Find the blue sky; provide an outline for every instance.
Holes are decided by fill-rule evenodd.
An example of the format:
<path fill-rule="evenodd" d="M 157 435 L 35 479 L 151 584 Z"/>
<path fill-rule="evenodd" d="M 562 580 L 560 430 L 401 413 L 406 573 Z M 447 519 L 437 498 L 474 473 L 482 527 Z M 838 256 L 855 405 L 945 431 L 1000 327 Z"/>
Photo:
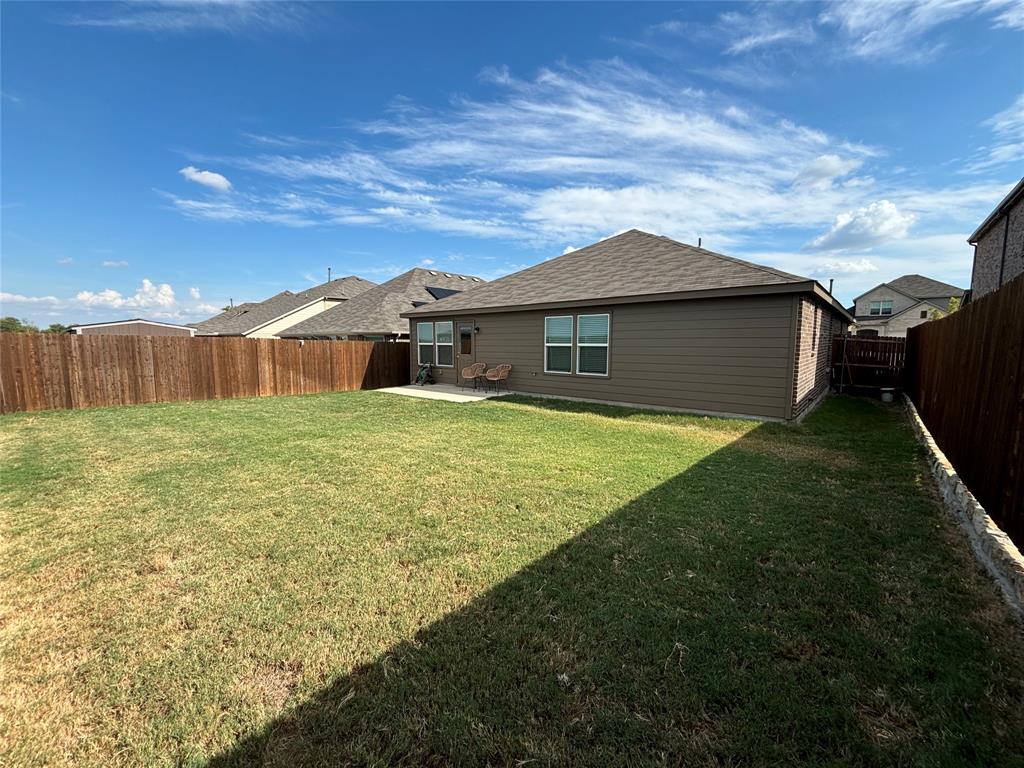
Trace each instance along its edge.
<path fill-rule="evenodd" d="M 185 321 L 201 319 L 228 302 L 261 299 L 283 289 L 301 290 L 325 279 L 326 269 L 382 281 L 417 264 L 494 278 L 634 226 L 664 235 L 835 283 L 843 301 L 884 280 L 914 271 L 967 287 L 972 259 L 965 238 L 1021 176 L 1024 159 L 1024 6 L 1000 0 L 933 2 L 916 3 L 766 4 L 292 4 L 195 3 L 77 4 L 2 3 L 2 311 L 47 325 L 134 316 Z"/>

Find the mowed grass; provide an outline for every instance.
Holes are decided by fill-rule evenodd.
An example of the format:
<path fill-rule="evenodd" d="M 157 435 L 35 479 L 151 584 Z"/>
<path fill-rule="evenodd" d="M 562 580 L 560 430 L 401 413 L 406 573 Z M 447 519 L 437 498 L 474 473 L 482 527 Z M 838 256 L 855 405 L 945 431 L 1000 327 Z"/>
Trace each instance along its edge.
<path fill-rule="evenodd" d="M 462 406 L 369 392 L 160 405 L 9 416 L 0 420 L 2 536 L 0 543 L 0 762 L 6 765 L 928 765 L 1024 765 L 1024 642 L 1015 623 L 933 497 L 922 456 L 898 408 L 834 397 L 799 428 L 516 398 Z"/>

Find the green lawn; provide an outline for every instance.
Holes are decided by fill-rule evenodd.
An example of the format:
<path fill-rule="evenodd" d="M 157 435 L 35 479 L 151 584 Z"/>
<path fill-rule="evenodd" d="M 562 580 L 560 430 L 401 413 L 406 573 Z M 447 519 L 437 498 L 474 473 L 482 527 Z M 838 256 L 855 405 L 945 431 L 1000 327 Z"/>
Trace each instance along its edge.
<path fill-rule="evenodd" d="M 460 405 L 367 392 L 16 415 L 0 418 L 0 763 L 7 765 L 449 765 L 1024 765 L 1024 639 L 990 583 L 978 572 L 960 535 L 934 500 L 925 464 L 900 410 L 868 401 L 832 398 L 799 428 L 520 399 Z"/>

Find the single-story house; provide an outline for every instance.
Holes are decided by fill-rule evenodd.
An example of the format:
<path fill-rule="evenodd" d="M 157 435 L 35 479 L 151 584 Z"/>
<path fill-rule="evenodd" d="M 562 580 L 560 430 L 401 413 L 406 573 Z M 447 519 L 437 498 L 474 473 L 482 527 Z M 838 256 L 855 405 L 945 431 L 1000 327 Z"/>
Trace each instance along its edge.
<path fill-rule="evenodd" d="M 832 333 L 843 331 L 852 318 L 818 282 L 634 229 L 543 263 L 405 313 L 415 326 L 410 361 L 411 376 L 421 363 L 432 362 L 437 381 L 460 385 L 462 368 L 476 361 L 513 365 L 508 384 L 512 391 L 567 398 L 790 421 L 807 413 L 828 390 Z"/>
<path fill-rule="evenodd" d="M 279 332 L 309 318 L 326 311 L 373 288 L 376 284 L 355 275 L 336 279 L 297 293 L 285 290 L 264 301 L 244 303 L 230 308 L 215 316 L 193 325 L 200 336 L 241 336 L 259 338 L 275 338 Z"/>
<path fill-rule="evenodd" d="M 856 336 L 906 337 L 908 329 L 950 312 L 952 300 L 961 300 L 965 291 L 952 285 L 912 273 L 878 285 L 854 299 L 853 313 L 856 323 Z"/>
<path fill-rule="evenodd" d="M 402 317 L 403 313 L 484 283 L 479 277 L 423 268 L 414 268 L 339 305 L 277 333 L 282 338 L 371 340 L 376 341 L 409 339 L 409 321 Z"/>
<path fill-rule="evenodd" d="M 1024 178 L 1022 178 L 968 239 L 968 243 L 975 247 L 971 283 L 971 299 L 976 299 L 1001 287 L 1024 273 Z"/>
<path fill-rule="evenodd" d="M 138 318 L 122 320 L 85 324 L 76 324 L 68 327 L 67 332 L 76 335 L 129 335 L 193 337 L 197 331 L 194 327 Z"/>

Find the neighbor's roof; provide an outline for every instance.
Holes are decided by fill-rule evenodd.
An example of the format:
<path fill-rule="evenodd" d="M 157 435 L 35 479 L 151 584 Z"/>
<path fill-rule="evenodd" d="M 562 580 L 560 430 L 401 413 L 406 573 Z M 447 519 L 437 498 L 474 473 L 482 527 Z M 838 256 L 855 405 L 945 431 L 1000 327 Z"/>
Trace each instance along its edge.
<path fill-rule="evenodd" d="M 140 323 L 164 327 L 194 330 L 193 326 L 171 323 L 163 321 L 157 321 L 140 318 L 131 318 L 128 319 L 89 323 L 80 323 L 67 326 L 68 331 L 78 328 L 109 326 Z"/>
<path fill-rule="evenodd" d="M 970 237 L 966 241 L 970 244 L 975 244 L 985 232 L 988 229 L 1020 199 L 1024 194 L 1024 176 L 1021 179 L 1006 196 L 986 218 Z"/>
<path fill-rule="evenodd" d="M 919 299 L 934 298 L 959 297 L 963 296 L 964 290 L 953 285 L 915 274 L 902 276 L 885 284 L 913 298 Z"/>
<path fill-rule="evenodd" d="M 813 280 L 727 256 L 634 229 L 542 263 L 409 313 L 413 316 L 434 313 L 527 308 L 537 305 L 587 303 L 631 297 L 643 297 L 655 300 L 661 295 L 725 289 L 761 288 L 767 286 L 803 287 L 815 291 Z M 816 292 L 839 312 L 846 311 L 818 285 Z"/>
<path fill-rule="evenodd" d="M 284 291 L 262 302 L 253 302 L 241 304 L 207 320 L 194 324 L 195 328 L 204 334 L 227 335 L 242 335 L 281 316 L 321 298 L 342 299 L 350 299 L 374 287 L 376 284 L 354 275 L 330 281 L 298 293 Z"/>
<path fill-rule="evenodd" d="M 479 277 L 419 268 L 415 268 L 354 298 L 295 325 L 277 334 L 281 337 L 312 337 L 354 335 L 389 335 L 409 332 L 409 322 L 401 317 L 401 313 L 410 311 L 420 304 L 435 301 L 435 295 L 466 290 L 470 287 L 480 287 L 486 283 Z"/>

